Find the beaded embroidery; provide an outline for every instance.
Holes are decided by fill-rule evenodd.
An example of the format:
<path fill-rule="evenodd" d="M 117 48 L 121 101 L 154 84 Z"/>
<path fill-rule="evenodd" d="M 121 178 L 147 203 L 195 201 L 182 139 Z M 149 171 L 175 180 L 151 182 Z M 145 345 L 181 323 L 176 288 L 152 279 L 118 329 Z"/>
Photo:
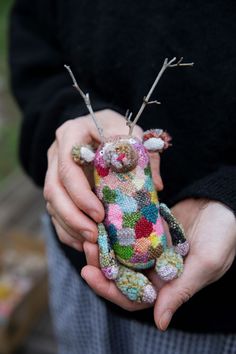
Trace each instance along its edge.
<path fill-rule="evenodd" d="M 151 88 L 144 100 L 135 118 L 131 123 L 131 114 L 126 116 L 129 131 L 129 135 L 104 138 L 103 131 L 97 121 L 91 105 L 88 93 L 86 94 L 80 89 L 70 68 L 66 66 L 73 81 L 74 86 L 83 98 L 100 135 L 102 142 L 95 152 L 90 145 L 75 145 L 72 149 L 72 156 L 75 162 L 81 165 L 94 161 L 94 170 L 95 190 L 96 194 L 103 204 L 105 211 L 105 217 L 103 223 L 98 224 L 98 240 L 100 265 L 104 275 L 109 279 L 114 280 L 118 288 L 126 297 L 132 301 L 153 303 L 157 295 L 156 291 L 147 277 L 141 271 L 155 266 L 155 270 L 163 280 L 169 281 L 181 275 L 183 268 L 183 257 L 188 253 L 189 247 L 182 227 L 165 204 L 159 204 L 157 193 L 153 184 L 148 152 L 161 152 L 169 147 L 171 139 L 168 133 L 160 129 L 152 129 L 145 132 L 142 141 L 132 135 L 133 129 L 147 104 L 160 103 L 156 101 L 149 101 L 150 97 L 160 78 L 166 69 L 170 67 L 187 66 L 192 66 L 194 63 L 183 63 L 181 58 L 177 63 L 175 57 L 169 61 L 166 59 Z M 161 216 L 165 219 L 168 225 L 171 236 L 173 247 L 168 247 Z"/>

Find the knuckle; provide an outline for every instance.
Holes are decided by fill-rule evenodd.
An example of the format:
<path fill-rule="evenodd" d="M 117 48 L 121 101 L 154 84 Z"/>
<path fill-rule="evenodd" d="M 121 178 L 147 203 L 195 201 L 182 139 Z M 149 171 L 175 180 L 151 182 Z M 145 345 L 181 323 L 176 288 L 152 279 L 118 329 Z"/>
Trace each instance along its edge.
<path fill-rule="evenodd" d="M 52 154 L 54 148 L 52 144 L 48 149 L 47 152 L 47 158 L 49 161 Z"/>
<path fill-rule="evenodd" d="M 186 287 L 186 288 L 181 289 L 179 292 L 179 297 L 178 295 L 179 301 L 178 305 L 180 306 L 188 301 L 192 297 L 192 293 L 191 289 L 190 289 Z"/>
<path fill-rule="evenodd" d="M 70 240 L 69 238 L 65 232 L 60 231 L 58 232 L 57 233 L 58 237 L 60 241 L 64 244 L 68 245 L 69 247 L 71 244 Z"/>
<path fill-rule="evenodd" d="M 60 127 L 56 129 L 55 134 L 56 140 L 60 140 L 62 132 L 62 126 L 60 126 Z"/>
<path fill-rule="evenodd" d="M 59 165 L 58 170 L 59 176 L 62 182 L 67 183 L 68 179 L 70 175 L 70 169 L 67 163 L 63 161 L 61 161 Z"/>
<path fill-rule="evenodd" d="M 47 202 L 46 205 L 46 209 L 49 214 L 53 216 L 52 213 L 51 207 L 49 202 Z"/>
<path fill-rule="evenodd" d="M 73 220 L 70 214 L 64 214 L 63 216 L 63 220 L 65 224 L 68 228 L 70 228 L 74 231 L 78 231 L 76 230 L 75 230 L 75 226 L 73 222 Z"/>
<path fill-rule="evenodd" d="M 68 239 L 63 235 L 59 233 L 58 236 L 59 239 L 62 243 L 67 245 L 70 246 L 70 242 L 68 242 Z"/>
<path fill-rule="evenodd" d="M 52 184 L 46 182 L 44 186 L 43 193 L 44 199 L 49 202 L 51 202 L 51 201 L 53 197 L 53 188 Z"/>
<path fill-rule="evenodd" d="M 63 217 L 63 221 L 66 227 L 70 230 L 71 234 L 73 234 L 76 239 L 79 239 L 81 234 L 83 231 L 82 227 L 76 222 L 76 218 L 74 218 L 71 214 L 67 213 L 64 213 Z"/>
<path fill-rule="evenodd" d="M 63 135 L 65 130 L 67 130 L 71 127 L 72 123 L 72 120 L 67 120 L 67 121 L 57 128 L 55 132 L 56 140 L 60 140 L 62 136 Z"/>

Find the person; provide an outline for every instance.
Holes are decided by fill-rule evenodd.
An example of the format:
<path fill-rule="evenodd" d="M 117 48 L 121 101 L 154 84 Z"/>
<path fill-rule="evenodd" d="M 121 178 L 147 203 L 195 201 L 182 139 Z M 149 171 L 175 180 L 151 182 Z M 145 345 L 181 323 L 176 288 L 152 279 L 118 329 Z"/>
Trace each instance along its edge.
<path fill-rule="evenodd" d="M 51 309 L 60 353 L 154 353 L 236 353 L 235 261 L 236 241 L 235 214 L 236 209 L 235 114 L 236 50 L 234 44 L 236 25 L 234 17 L 236 6 L 234 2 L 211 1 L 187 2 L 182 0 L 121 2 L 61 0 L 35 0 L 33 4 L 28 0 L 16 0 L 11 13 L 10 36 L 10 63 L 12 90 L 23 113 L 20 140 L 20 159 L 25 170 L 37 185 L 44 187 L 44 194 L 52 224 L 48 223 L 48 249 Z M 130 302 L 101 273 L 98 262 L 97 235 L 97 223 L 103 220 L 104 212 L 102 205 L 93 192 L 87 178 L 87 171 L 74 164 L 71 157 L 71 147 L 77 143 L 99 143 L 98 133 L 80 96 L 71 86 L 71 80 L 63 65 L 70 65 L 82 89 L 89 92 L 93 108 L 106 136 L 127 133 L 124 115 L 127 109 L 136 112 L 166 57 L 175 57 L 196 62 L 193 68 L 169 69 L 152 96 L 163 103 L 157 106 L 148 106 L 133 133 L 140 137 L 146 128 L 164 128 L 173 136 L 173 147 L 161 155 L 161 177 L 159 157 L 151 158 L 153 178 L 161 200 L 168 204 L 185 229 L 190 245 L 190 252 L 186 259 L 184 272 L 181 277 L 167 284 L 161 284 L 153 274 L 150 278 L 159 291 L 155 307 Z"/>

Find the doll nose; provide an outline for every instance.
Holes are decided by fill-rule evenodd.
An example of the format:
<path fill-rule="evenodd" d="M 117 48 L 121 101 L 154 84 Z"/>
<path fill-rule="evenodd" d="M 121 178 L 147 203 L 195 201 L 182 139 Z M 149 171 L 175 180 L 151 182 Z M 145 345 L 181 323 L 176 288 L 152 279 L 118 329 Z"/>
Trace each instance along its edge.
<path fill-rule="evenodd" d="M 122 153 L 118 155 L 120 156 L 117 157 L 117 161 L 122 161 L 124 159 L 125 155 L 126 154 Z"/>

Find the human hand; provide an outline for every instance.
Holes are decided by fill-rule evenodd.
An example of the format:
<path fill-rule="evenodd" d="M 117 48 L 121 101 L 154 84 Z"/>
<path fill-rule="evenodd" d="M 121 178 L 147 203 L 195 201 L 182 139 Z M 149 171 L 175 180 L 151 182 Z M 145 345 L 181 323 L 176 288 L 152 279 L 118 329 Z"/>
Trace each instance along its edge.
<path fill-rule="evenodd" d="M 174 280 L 168 283 L 160 280 L 154 270 L 145 271 L 145 273 L 151 281 L 158 291 L 158 295 L 157 300 L 154 306 L 154 317 L 157 327 L 162 330 L 166 329 L 175 311 L 185 302 L 198 291 L 209 284 L 219 279 L 230 267 L 234 259 L 236 251 L 236 227 L 234 215 L 228 208 L 217 202 L 198 199 L 187 199 L 177 204 L 172 210 L 185 229 L 190 246 L 190 251 L 186 259 L 184 271 L 180 278 Z M 129 301 L 117 288 L 114 282 L 105 278 L 100 269 L 99 264 L 97 246 L 85 241 L 84 248 L 88 264 L 83 268 L 81 274 L 91 288 L 99 295 L 129 311 L 134 311 L 147 308 L 153 305 L 141 304 Z"/>
<path fill-rule="evenodd" d="M 47 202 L 46 206 L 57 232 L 59 239 L 64 243 L 80 251 L 83 251 L 83 243 L 85 239 L 91 242 L 96 242 L 97 236 L 97 223 L 102 221 L 104 217 L 104 212 L 103 205 L 92 191 L 88 179 L 92 182 L 92 168 L 83 168 L 75 164 L 71 157 L 72 144 L 100 144 L 100 139 L 99 134 L 91 117 L 88 115 L 64 122 L 56 131 L 56 138 L 48 151 L 48 167 L 44 187 L 44 197 Z M 105 137 L 120 134 L 128 134 L 128 129 L 125 118 L 116 112 L 109 110 L 103 110 L 96 113 L 96 117 L 103 129 Z M 141 138 L 143 133 L 141 127 L 135 126 L 134 135 Z"/>
<path fill-rule="evenodd" d="M 186 258 L 184 271 L 181 277 L 165 284 L 160 290 L 158 296 L 154 309 L 154 316 L 155 322 L 159 329 L 164 330 L 167 328 L 173 315 L 180 306 L 191 298 L 199 290 L 222 277 L 230 267 L 235 257 L 236 251 L 236 224 L 234 214 L 225 206 L 218 202 L 199 199 L 186 199 L 175 205 L 172 211 L 176 218 L 180 221 L 184 228 L 190 245 L 190 252 Z"/>

